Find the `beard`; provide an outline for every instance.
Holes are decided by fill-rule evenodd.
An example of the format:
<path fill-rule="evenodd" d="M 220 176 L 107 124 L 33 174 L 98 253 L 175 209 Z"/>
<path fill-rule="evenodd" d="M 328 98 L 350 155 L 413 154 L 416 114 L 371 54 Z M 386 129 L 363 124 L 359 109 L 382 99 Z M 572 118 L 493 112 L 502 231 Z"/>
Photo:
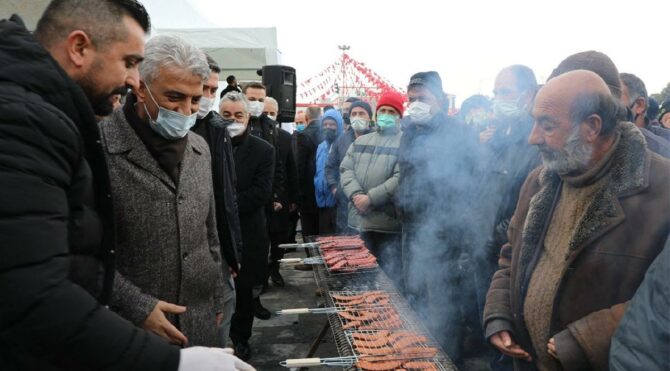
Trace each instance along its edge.
<path fill-rule="evenodd" d="M 78 82 L 88 99 L 95 114 L 99 116 L 106 116 L 112 113 L 114 106 L 112 99 L 114 95 L 119 94 L 123 95 L 127 93 L 128 89 L 126 86 L 120 86 L 115 88 L 111 91 L 103 92 L 99 91 L 99 86 L 87 76 L 82 79 Z"/>
<path fill-rule="evenodd" d="M 592 155 L 592 147 L 582 140 L 579 133 L 579 125 L 576 125 L 567 141 L 562 149 L 554 150 L 549 148 L 544 145 L 540 145 L 540 149 L 544 166 L 549 170 L 555 172 L 560 175 L 564 175 L 581 172 L 586 169 Z"/>
<path fill-rule="evenodd" d="M 112 113 L 113 109 L 113 104 L 112 97 L 117 94 L 123 95 L 127 93 L 128 87 L 124 85 L 115 87 L 110 91 L 101 91 L 100 84 L 96 78 L 98 74 L 102 74 L 105 69 L 100 60 L 96 60 L 92 65 L 89 71 L 81 78 L 77 82 L 84 92 L 95 114 L 99 116 L 106 116 Z"/>

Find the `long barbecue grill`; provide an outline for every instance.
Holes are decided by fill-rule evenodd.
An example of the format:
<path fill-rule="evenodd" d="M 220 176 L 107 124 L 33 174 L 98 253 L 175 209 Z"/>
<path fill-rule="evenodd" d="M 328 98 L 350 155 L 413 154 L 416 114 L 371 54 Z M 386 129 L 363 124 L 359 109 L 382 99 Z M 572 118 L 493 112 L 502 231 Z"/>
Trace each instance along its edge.
<path fill-rule="evenodd" d="M 307 237 L 307 243 L 299 246 L 308 248 L 317 255 L 302 261 L 312 263 L 315 280 L 325 302 L 325 308 L 308 308 L 286 309 L 278 314 L 310 313 L 327 316 L 329 325 L 334 337 L 339 357 L 292 359 L 279 363 L 286 367 L 334 366 L 352 370 L 439 370 L 448 371 L 457 370 L 447 355 L 432 337 L 384 272 L 363 253 L 364 243 L 358 237 Z M 333 252 L 338 250 L 338 240 L 346 257 L 346 250 L 357 254 L 351 264 L 339 264 L 335 270 L 333 261 L 342 261 Z M 354 262 L 362 262 L 360 269 Z"/>

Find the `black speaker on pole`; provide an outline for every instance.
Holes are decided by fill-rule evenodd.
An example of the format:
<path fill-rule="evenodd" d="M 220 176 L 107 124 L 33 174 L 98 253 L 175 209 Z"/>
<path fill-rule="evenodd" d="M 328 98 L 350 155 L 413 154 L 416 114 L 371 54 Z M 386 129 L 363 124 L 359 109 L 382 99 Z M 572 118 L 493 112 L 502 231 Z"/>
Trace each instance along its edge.
<path fill-rule="evenodd" d="M 267 95 L 272 97 L 278 101 L 278 122 L 293 122 L 295 117 L 296 109 L 296 77 L 295 68 L 281 65 L 267 65 L 262 67 L 262 83 L 266 86 Z"/>

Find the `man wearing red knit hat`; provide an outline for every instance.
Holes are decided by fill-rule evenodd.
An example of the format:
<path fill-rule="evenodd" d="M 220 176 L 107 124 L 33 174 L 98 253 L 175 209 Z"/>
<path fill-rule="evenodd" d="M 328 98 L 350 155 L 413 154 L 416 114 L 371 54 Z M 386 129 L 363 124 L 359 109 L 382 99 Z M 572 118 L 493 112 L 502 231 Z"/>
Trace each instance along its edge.
<path fill-rule="evenodd" d="M 377 258 L 382 268 L 397 283 L 401 283 L 400 236 L 401 226 L 396 214 L 393 198 L 398 184 L 399 171 L 398 162 L 398 151 L 402 134 L 398 125 L 403 113 L 403 96 L 395 92 L 387 92 L 380 97 L 375 115 L 376 121 L 376 131 L 357 138 L 349 148 L 340 166 L 340 181 L 346 197 L 350 200 L 348 222 L 350 227 L 358 229 L 367 246 Z"/>

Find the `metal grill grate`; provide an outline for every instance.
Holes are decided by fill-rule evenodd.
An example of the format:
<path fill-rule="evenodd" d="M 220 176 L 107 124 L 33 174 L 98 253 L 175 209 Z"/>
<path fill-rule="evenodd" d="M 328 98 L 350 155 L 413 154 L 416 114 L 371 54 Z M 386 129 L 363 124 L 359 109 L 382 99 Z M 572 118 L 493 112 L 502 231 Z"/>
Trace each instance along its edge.
<path fill-rule="evenodd" d="M 337 307 L 338 311 L 327 315 L 340 357 L 352 357 L 351 366 L 342 366 L 349 370 L 363 370 L 355 360 L 364 361 L 374 360 L 373 356 L 364 355 L 357 351 L 352 339 L 352 333 L 375 333 L 381 331 L 389 331 L 389 333 L 400 333 L 410 331 L 428 340 L 414 346 L 424 349 L 434 348 L 438 353 L 431 357 L 425 354 L 385 355 L 385 357 L 395 357 L 396 362 L 401 361 L 401 367 L 408 370 L 417 369 L 427 370 L 458 371 L 446 354 L 442 351 L 391 281 L 382 270 L 378 268 L 356 272 L 339 273 L 335 274 L 329 272 L 325 265 L 315 265 L 313 271 L 314 277 L 323 299 L 325 307 Z M 381 292 L 388 296 L 388 300 L 371 309 L 367 312 L 378 312 L 377 320 L 368 320 L 362 321 L 353 328 L 347 328 L 354 325 L 352 321 L 343 317 L 340 308 L 355 309 L 362 309 L 333 299 L 340 296 L 349 297 L 372 291 Z M 360 311 L 354 310 L 354 315 L 358 316 Z M 311 242 L 317 241 L 313 238 L 307 239 Z M 415 364 L 410 362 L 426 362 L 419 364 Z M 415 368 L 407 368 L 411 366 L 418 366 Z"/>

